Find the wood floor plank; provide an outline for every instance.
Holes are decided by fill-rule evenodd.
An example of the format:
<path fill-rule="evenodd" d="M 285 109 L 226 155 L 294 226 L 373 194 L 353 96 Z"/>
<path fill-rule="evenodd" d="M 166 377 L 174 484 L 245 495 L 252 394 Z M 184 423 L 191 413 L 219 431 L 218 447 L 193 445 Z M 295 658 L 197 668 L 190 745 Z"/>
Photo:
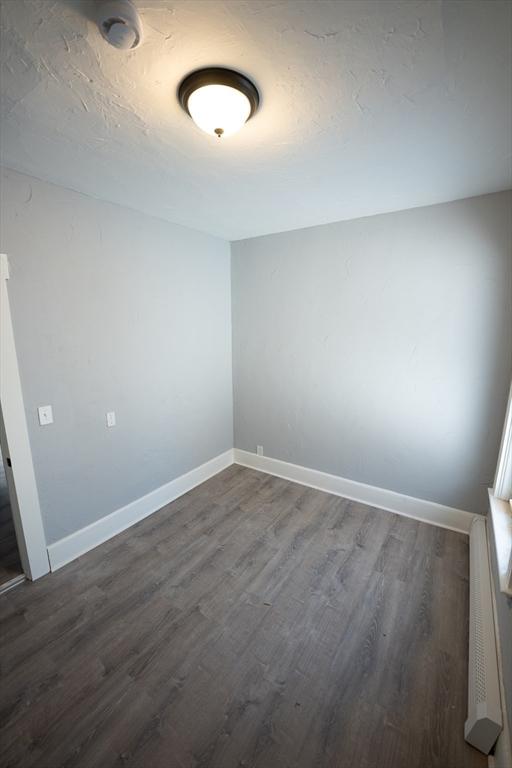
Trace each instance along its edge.
<path fill-rule="evenodd" d="M 0 748 L 2 765 L 17 768 L 354 768 L 484 768 L 486 759 L 462 740 L 466 706 L 468 622 L 468 542 L 467 537 L 234 465 L 56 573 L 0 597 L 0 667 L 1 671 Z"/>

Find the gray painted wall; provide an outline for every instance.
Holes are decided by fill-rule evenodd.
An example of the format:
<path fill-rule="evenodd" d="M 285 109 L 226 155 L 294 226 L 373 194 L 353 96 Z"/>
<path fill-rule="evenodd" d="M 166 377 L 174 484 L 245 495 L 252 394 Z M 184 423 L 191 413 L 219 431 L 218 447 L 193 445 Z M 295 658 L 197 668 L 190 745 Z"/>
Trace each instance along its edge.
<path fill-rule="evenodd" d="M 11 270 L 9 292 L 31 443 L 48 544 L 102 517 L 232 447 L 231 309 L 229 244 L 224 241 L 3 169 L 0 249 L 9 255 Z M 53 404 L 55 424 L 45 427 L 38 426 L 36 408 L 45 404 Z M 105 412 L 115 409 L 118 426 L 110 430 L 105 427 Z"/>
<path fill-rule="evenodd" d="M 511 374 L 511 193 L 503 193 L 241 241 L 232 244 L 235 447 L 253 452 L 261 444 L 266 455 L 402 493 L 474 512 L 487 511 L 486 488 L 492 484 Z"/>

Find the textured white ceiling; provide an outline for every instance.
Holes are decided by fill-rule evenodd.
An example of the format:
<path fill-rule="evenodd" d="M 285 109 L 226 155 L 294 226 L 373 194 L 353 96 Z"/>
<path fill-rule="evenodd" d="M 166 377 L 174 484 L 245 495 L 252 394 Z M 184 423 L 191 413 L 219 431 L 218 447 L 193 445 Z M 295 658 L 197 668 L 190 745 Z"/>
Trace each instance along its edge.
<path fill-rule="evenodd" d="M 511 3 L 499 0 L 345 0 L 331 2 L 327 0 L 192 0 L 137 2 L 144 26 L 144 43 L 128 53 L 111 48 L 102 38 L 92 20 L 93 3 L 66 0 L 2 1 L 2 114 L 1 137 L 2 160 L 6 165 L 42 178 L 179 223 L 233 239 L 439 202 L 512 187 L 511 154 Z M 175 90 L 185 73 L 205 65 L 228 65 L 251 75 L 262 92 L 262 109 L 237 135 L 221 141 L 200 132 L 178 106 Z"/>

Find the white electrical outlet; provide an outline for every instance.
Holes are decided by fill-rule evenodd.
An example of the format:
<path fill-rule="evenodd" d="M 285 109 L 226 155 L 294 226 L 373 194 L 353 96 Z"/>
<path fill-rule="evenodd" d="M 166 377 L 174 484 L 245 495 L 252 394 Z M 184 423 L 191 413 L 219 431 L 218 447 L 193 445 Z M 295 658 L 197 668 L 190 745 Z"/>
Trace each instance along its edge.
<path fill-rule="evenodd" d="M 106 421 L 107 427 L 112 427 L 116 426 L 116 417 L 115 412 L 107 412 L 106 415 Z"/>
<path fill-rule="evenodd" d="M 39 423 L 41 426 L 48 425 L 53 423 L 53 413 L 51 404 L 44 406 L 38 407 L 38 413 Z"/>
<path fill-rule="evenodd" d="M 263 446 L 259 445 L 257 447 L 257 454 L 258 456 L 262 456 L 264 455 Z"/>

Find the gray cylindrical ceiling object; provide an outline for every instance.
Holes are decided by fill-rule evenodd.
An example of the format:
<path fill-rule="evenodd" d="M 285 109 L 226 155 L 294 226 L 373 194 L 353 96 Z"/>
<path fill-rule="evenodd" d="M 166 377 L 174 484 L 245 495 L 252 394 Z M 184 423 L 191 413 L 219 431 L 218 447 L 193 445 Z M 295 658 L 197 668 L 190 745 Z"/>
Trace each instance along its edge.
<path fill-rule="evenodd" d="M 98 23 L 102 36 L 114 47 L 124 50 L 129 50 L 138 46 L 142 38 L 142 24 L 137 10 L 130 0 L 106 0 L 98 5 Z"/>

